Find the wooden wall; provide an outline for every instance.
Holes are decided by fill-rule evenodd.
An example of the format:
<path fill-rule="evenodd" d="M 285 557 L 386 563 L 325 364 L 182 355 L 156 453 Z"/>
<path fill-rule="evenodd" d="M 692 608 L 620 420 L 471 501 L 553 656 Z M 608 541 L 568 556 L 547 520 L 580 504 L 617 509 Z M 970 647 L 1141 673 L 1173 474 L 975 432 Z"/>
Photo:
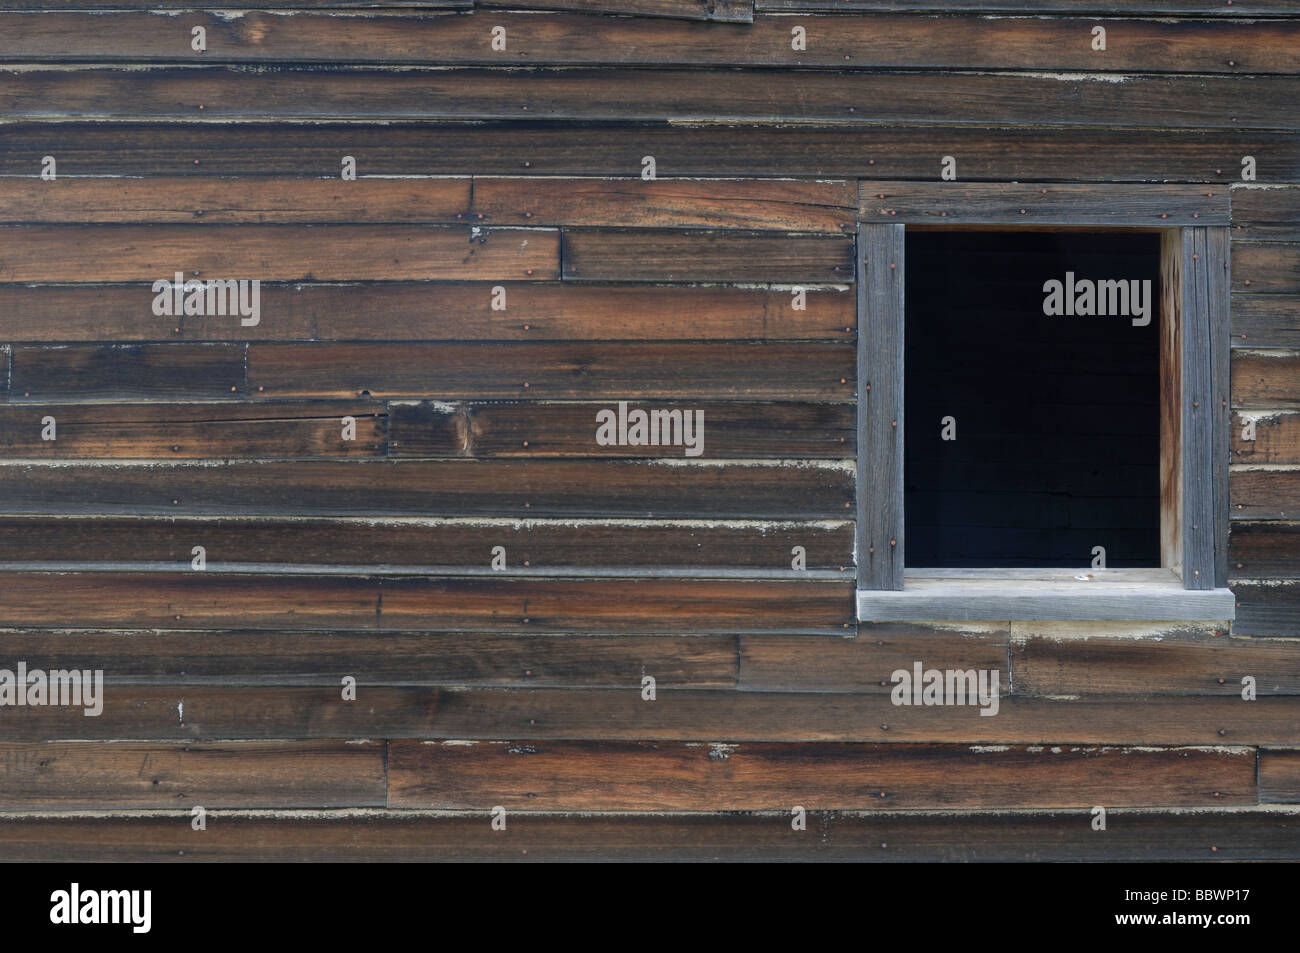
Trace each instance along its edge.
<path fill-rule="evenodd" d="M 0 0 L 0 335 L 5 357 L 0 425 L 0 666 L 103 668 L 108 686 L 102 716 L 62 707 L 0 708 L 0 858 L 109 859 L 1260 859 L 1300 857 L 1300 40 L 1290 0 L 920 0 L 479 0 L 427 0 L 376 11 L 345 0 L 266 0 L 239 14 L 174 0 Z M 1104 623 L 854 624 L 853 605 L 855 314 L 853 239 L 861 181 L 935 181 L 948 154 L 962 181 L 1197 183 L 1231 192 L 1233 224 L 1231 555 L 1235 626 Z M 894 707 L 889 673 L 920 660 L 928 667 L 998 669 L 1005 692 L 996 718 L 969 707 Z M 595 412 L 618 403 L 705 410 L 706 449 L 595 447 Z M 185 278 L 262 280 L 261 319 L 154 315 L 151 281 Z M 792 806 L 810 811 L 807 831 L 791 831 Z M 1258 679 L 1258 700 L 1240 700 L 1242 676 Z M 1242 156 L 1254 156 L 1258 181 L 1241 183 Z M 205 832 L 191 829 L 193 806 L 211 810 Z M 1111 812 L 1105 833 L 1090 829 L 1096 805 Z M 1093 25 L 1106 25 L 1107 50 L 1091 50 Z M 493 807 L 507 808 L 507 832 L 490 829 Z M 355 157 L 358 179 L 340 180 L 342 157 Z M 807 570 L 790 569 L 792 547 L 806 548 Z M 791 50 L 792 27 L 806 28 L 807 50 Z"/>

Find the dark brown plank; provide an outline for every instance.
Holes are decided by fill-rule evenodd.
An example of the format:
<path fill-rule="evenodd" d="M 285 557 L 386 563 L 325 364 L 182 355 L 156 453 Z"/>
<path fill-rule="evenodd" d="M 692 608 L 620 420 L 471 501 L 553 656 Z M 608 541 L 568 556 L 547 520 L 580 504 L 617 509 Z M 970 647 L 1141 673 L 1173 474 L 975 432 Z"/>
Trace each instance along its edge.
<path fill-rule="evenodd" d="M 112 178 L 59 178 L 51 182 L 35 178 L 0 178 L 0 222 L 7 223 L 354 223 L 452 223 L 469 219 L 470 178 L 378 179 L 363 176 L 356 179 L 272 177 L 240 179 L 206 179 L 175 177 L 140 179 Z M 276 16 L 269 19 L 291 22 L 299 18 Z M 108 18 L 96 15 L 92 18 L 98 27 Z"/>
<path fill-rule="evenodd" d="M 72 666 L 104 672 L 105 691 L 115 696 L 130 683 L 153 682 L 183 693 L 186 686 L 313 685 L 328 689 L 309 696 L 321 702 L 337 694 L 343 676 L 355 677 L 364 702 L 374 685 L 585 687 L 639 688 L 643 674 L 651 674 L 663 687 L 732 688 L 736 681 L 736 636 L 608 634 L 570 635 L 516 635 L 422 632 L 209 631 L 102 632 L 0 631 L 0 646 L 7 659 L 25 659 L 29 670 L 56 670 Z"/>
<path fill-rule="evenodd" d="M 842 519 L 849 516 L 853 494 L 852 473 L 835 464 L 689 464 L 661 462 L 539 460 L 535 461 L 329 461 L 234 463 L 219 466 L 179 463 L 89 465 L 0 464 L 0 499 L 6 512 L 111 515 L 257 515 L 420 516 L 487 515 L 497 517 L 569 517 Z"/>
<path fill-rule="evenodd" d="M 387 451 L 388 410 L 381 402 L 293 403 L 175 404 L 40 404 L 0 406 L 0 453 L 10 458 L 213 458 L 248 457 L 279 458 L 334 456 L 384 456 Z M 55 440 L 42 439 L 43 421 L 46 416 L 55 417 Z M 352 417 L 355 437 L 344 440 L 344 417 Z M 117 389 L 116 377 L 100 388 Z"/>
<path fill-rule="evenodd" d="M 1229 581 L 1237 602 L 1237 616 L 1233 624 L 1233 631 L 1238 634 L 1289 637 L 1300 636 L 1300 584 L 1291 579 L 1266 579 L 1258 581 Z"/>
<path fill-rule="evenodd" d="M 92 345 L 46 348 L 19 345 L 11 348 L 10 399 L 40 401 L 59 399 L 197 399 L 238 398 L 245 394 L 245 347 L 235 344 L 126 344 L 96 346 Z M 149 307 L 142 294 L 142 311 Z M 239 317 L 224 319 L 238 325 Z"/>
<path fill-rule="evenodd" d="M 732 398 L 746 399 L 849 400 L 854 392 L 852 344 L 638 343 L 581 343 L 419 344 L 368 343 L 299 345 L 251 344 L 248 353 L 249 390 L 268 397 L 361 397 L 465 399 L 515 398 L 546 399 L 598 397 L 610 401 L 661 398 L 675 399 L 682 408 L 702 409 L 701 400 Z"/>
<path fill-rule="evenodd" d="M 1270 464 L 1300 464 L 1300 411 L 1261 411 L 1257 412 L 1235 413 L 1230 417 L 1229 434 L 1234 462 Z M 1253 439 L 1246 439 L 1243 435 L 1253 426 Z"/>
<path fill-rule="evenodd" d="M 740 234 L 725 231 L 580 229 L 563 231 L 563 275 L 565 279 L 604 280 L 813 282 L 852 281 L 852 239 L 814 235 L 787 236 L 760 233 Z"/>
<path fill-rule="evenodd" d="M 850 628 L 853 608 L 851 584 L 825 580 L 595 579 L 581 581 L 491 577 L 370 579 L 335 576 L 266 576 L 205 573 L 4 573 L 0 573 L 6 592 L 6 623 L 16 627 L 38 625 L 77 628 L 283 628 L 496 630 L 503 631 L 592 631 L 634 629 L 664 632 L 727 633 L 754 631 L 829 633 Z"/>
<path fill-rule="evenodd" d="M 78 9 L 101 10 L 179 9 L 184 10 L 227 9 L 208 0 L 126 0 L 79 0 Z M 284 9 L 288 10 L 324 8 L 334 9 L 365 8 L 372 6 L 374 0 L 264 0 L 258 5 L 264 9 Z M 467 9 L 474 5 L 474 0 L 385 0 L 385 6 L 437 9 Z M 33 10 L 68 9 L 68 0 L 0 0 L 0 9 Z"/>
<path fill-rule="evenodd" d="M 1275 242 L 1234 242 L 1232 246 L 1232 291 L 1237 292 L 1249 292 L 1263 294 L 1300 294 L 1300 244 Z"/>
<path fill-rule="evenodd" d="M 177 808 L 268 807 L 356 807 L 382 804 L 386 792 L 384 743 L 302 742 L 230 742 L 214 744 L 131 744 L 66 743 L 54 745 L 0 744 L 0 804 L 7 810 L 40 808 L 51 809 Z"/>
<path fill-rule="evenodd" d="M 1235 349 L 1232 354 L 1232 407 L 1274 409 L 1300 406 L 1300 351 L 1264 350 L 1247 350 Z"/>
<path fill-rule="evenodd" d="M 1015 691 L 1047 695 L 1098 694 L 1208 694 L 1241 697 L 1244 676 L 1254 677 L 1256 694 L 1300 694 L 1300 657 L 1293 642 L 1281 640 L 1229 638 L 1223 629 L 1197 624 L 1159 626 L 1140 630 L 1126 623 L 1035 623 L 1012 623 L 1011 646 Z"/>
<path fill-rule="evenodd" d="M 1289 0 L 1234 0 L 1233 5 L 1226 5 L 1220 0 L 755 0 L 755 11 L 869 11 L 902 9 L 951 13 L 958 12 L 1000 12 L 1021 14 L 1036 12 L 1088 13 L 1125 16 L 1152 14 L 1177 14 L 1216 17 L 1288 14 L 1294 11 Z"/>
<path fill-rule="evenodd" d="M 896 808 L 1070 807 L 1255 803 L 1255 755 L 1246 749 L 1168 751 L 1001 749 L 823 744 L 814 748 L 783 745 L 598 744 L 579 742 L 456 744 L 395 741 L 389 744 L 389 807 L 487 810 L 493 807 L 563 810 L 763 810 L 800 805 L 810 809 L 878 810 Z"/>
<path fill-rule="evenodd" d="M 1300 750 L 1288 749 L 1264 749 L 1259 752 L 1259 800 L 1263 803 L 1300 803 Z"/>
<path fill-rule="evenodd" d="M 982 717 L 977 706 L 899 706 L 889 695 L 874 693 L 778 692 L 659 686 L 655 701 L 642 700 L 640 676 L 654 674 L 648 669 L 620 688 L 453 687 L 360 685 L 357 704 L 341 703 L 341 678 L 332 686 L 285 678 L 286 684 L 196 684 L 193 680 L 107 685 L 102 715 L 88 719 L 80 706 L 26 706 L 6 709 L 6 738 L 19 741 L 140 739 L 314 738 L 333 739 L 588 739 L 593 741 L 774 742 L 851 742 L 1074 746 L 1293 745 L 1300 711 L 1300 696 L 1260 695 L 1252 703 L 1233 696 L 1135 695 L 1045 697 L 1013 694 L 1001 696 L 996 717 Z M 300 634 L 311 621 L 265 622 L 246 612 L 181 624 L 187 632 L 202 626 L 223 634 L 235 626 L 281 627 Z M 669 624 L 636 623 L 631 632 L 707 634 L 707 627 L 679 626 L 675 615 Z M 476 637 L 488 629 L 505 634 L 503 625 L 483 624 L 471 627 Z M 753 615 L 731 634 L 754 633 Z M 615 626 L 596 627 L 590 631 L 613 634 Z M 179 721 L 177 706 L 183 699 L 185 720 Z M 317 626 L 337 633 L 347 625 Z M 26 624 L 51 625 L 48 611 L 44 619 Z"/>
<path fill-rule="evenodd" d="M 1040 224 L 1103 225 L 1111 224 L 1160 226 L 1228 224 L 1229 195 L 1227 189 L 1177 185 L 1116 185 L 1102 187 L 1072 183 L 1019 184 L 1015 183 L 902 182 L 860 181 L 860 214 L 864 222 L 945 225 L 1027 225 Z"/>
<path fill-rule="evenodd" d="M 259 293 L 263 320 L 253 327 L 219 317 L 153 316 L 142 287 L 119 285 L 0 285 L 0 341 L 257 340 L 424 340 L 451 339 L 466 340 L 829 339 L 851 340 L 856 324 L 852 292 L 837 286 L 806 286 L 803 310 L 794 310 L 792 287 L 752 287 L 522 282 L 387 282 L 375 284 L 261 284 Z M 496 287 L 504 288 L 506 310 L 492 310 Z"/>
<path fill-rule="evenodd" d="M 1253 347 L 1279 347 L 1300 348 L 1300 295 L 1268 295 L 1234 294 L 1231 300 L 1232 339 L 1234 346 Z"/>
<path fill-rule="evenodd" d="M 350 811 L 222 812 L 200 838 L 193 835 L 183 817 L 142 812 L 107 814 L 12 813 L 0 818 L 0 860 L 27 862 L 297 862 L 488 861 L 533 862 L 617 860 L 710 861 L 836 860 L 850 862 L 1027 861 L 1293 861 L 1300 857 L 1300 810 L 1271 807 L 1251 809 L 1107 809 L 1107 830 L 1119 836 L 1099 837 L 1091 828 L 1089 811 L 1002 811 L 990 813 L 939 811 L 807 812 L 808 836 L 791 836 L 789 810 L 736 813 L 581 814 L 509 812 L 506 838 L 491 829 L 486 812 Z"/>
<path fill-rule="evenodd" d="M 0 517 L 0 564 L 13 568 L 72 569 L 131 568 L 185 570 L 191 566 L 193 546 L 202 544 L 209 573 L 306 567 L 363 573 L 482 571 L 489 567 L 494 546 L 504 546 L 507 569 L 513 573 L 590 572 L 594 570 L 790 573 L 793 546 L 803 546 L 807 570 L 852 571 L 852 523 L 848 521 L 670 521 L 467 519 L 376 520 L 372 519 L 179 518 Z"/>
<path fill-rule="evenodd" d="M 93 282 L 172 280 L 178 270 L 188 279 L 294 280 L 547 279 L 559 277 L 558 232 L 538 229 L 472 230 L 463 227 L 400 225 L 297 226 L 293 225 L 159 225 L 155 226 L 75 225 L 0 226 L 0 282 L 80 281 Z M 140 311 L 148 312 L 155 296 L 147 285 L 139 288 Z"/>
<path fill-rule="evenodd" d="M 1261 185 L 1239 183 L 1232 187 L 1233 238 L 1254 241 L 1300 241 L 1300 188 L 1293 186 Z"/>
<path fill-rule="evenodd" d="M 692 20 L 714 20 L 747 23 L 753 19 L 753 0 L 475 0 L 475 6 L 484 8 L 503 7 L 514 9 L 532 9 L 668 17 Z"/>
<path fill-rule="evenodd" d="M 394 403 L 389 410 L 390 453 L 400 457 L 580 457 L 585 456 L 682 457 L 683 446 L 662 443 L 657 446 L 603 446 L 595 442 L 597 413 L 608 408 L 601 403 L 445 403 Z M 852 458 L 855 447 L 852 404 L 759 403 L 714 402 L 703 408 L 704 438 L 701 447 L 710 458 Z M 682 408 L 665 402 L 637 401 L 627 403 L 627 411 L 671 413 Z"/>
<path fill-rule="evenodd" d="M 860 123 L 931 123 L 1132 127 L 1297 129 L 1300 79 L 1288 76 L 1173 76 L 1129 74 L 1119 83 L 1082 74 L 848 73 L 769 69 L 731 72 L 723 85 L 704 71 L 577 68 L 557 71 L 460 69 L 261 71 L 251 68 L 188 69 L 162 66 L 143 69 L 37 69 L 0 75 L 0 112 L 13 119 L 44 120 L 102 117 L 107 102 L 117 120 L 331 119 L 386 120 L 442 119 L 716 120 Z"/>
<path fill-rule="evenodd" d="M 1300 578 L 1300 524 L 1275 521 L 1255 522 L 1233 521 L 1229 541 L 1229 566 L 1234 575 L 1250 578 Z"/>
<path fill-rule="evenodd" d="M 852 182 L 813 182 L 749 180 L 592 179 L 476 176 L 474 182 L 473 213 L 487 224 L 601 227 L 683 227 L 765 229 L 852 234 L 856 211 L 856 190 Z"/>
<path fill-rule="evenodd" d="M 916 179 L 919 169 L 939 170 L 938 158 L 950 153 L 959 159 L 960 181 L 1200 182 L 1228 184 L 1239 178 L 1243 136 L 1234 130 L 1015 128 L 985 128 L 939 123 L 928 126 L 858 127 L 843 125 L 678 125 L 607 123 L 572 126 L 526 121 L 351 123 L 155 123 L 122 121 L 102 124 L 19 122 L 8 124 L 0 144 L 0 173 L 33 177 L 40 169 L 35 158 L 56 151 L 61 175 L 235 175 L 338 176 L 341 155 L 354 155 L 365 175 L 641 175 L 644 155 L 656 155 L 659 176 Z M 1287 133 L 1251 132 L 1248 138 L 1261 178 L 1300 181 L 1300 139 Z"/>
<path fill-rule="evenodd" d="M 1233 466 L 1230 475 L 1232 508 L 1231 514 L 1234 519 L 1300 519 L 1300 467 L 1264 468 L 1250 468 Z"/>
<path fill-rule="evenodd" d="M 585 581 L 488 579 L 395 579 L 382 582 L 384 625 L 411 628 L 498 628 L 510 631 L 531 630 L 550 631 L 620 629 L 669 632 L 724 633 L 758 631 L 813 633 L 843 632 L 853 627 L 854 613 L 851 581 L 654 579 Z"/>
<path fill-rule="evenodd" d="M 954 669 L 1000 669 L 1005 677 L 1007 670 L 1007 627 L 1005 623 L 969 623 L 964 625 L 938 626 L 910 623 L 871 623 L 860 625 L 854 638 L 825 638 L 801 636 L 745 635 L 740 638 L 739 667 L 740 688 L 753 691 L 864 692 L 887 695 L 893 689 L 892 674 L 900 668 L 911 673 L 914 662 L 921 659 L 927 668 Z"/>
<path fill-rule="evenodd" d="M 191 12 L 182 26 L 164 13 L 85 14 L 81 13 L 9 14 L 0 21 L 0 59 L 9 61 L 166 62 L 193 57 L 188 29 L 198 24 L 207 31 L 203 62 L 368 63 L 459 65 L 575 65 L 798 66 L 804 67 L 1127 70 L 1148 72 L 1299 73 L 1300 24 L 1284 21 L 1243 24 L 1219 20 L 1129 20 L 1107 22 L 1108 46 L 1104 52 L 1091 49 L 1093 19 L 980 16 L 954 20 L 945 31 L 934 31 L 932 18 L 922 15 L 803 16 L 796 23 L 806 31 L 806 50 L 792 50 L 790 18 L 762 15 L 743 27 L 623 17 L 483 11 L 465 15 L 414 15 L 396 11 L 347 17 L 305 13 L 292 18 L 250 11 L 237 19 Z M 493 48 L 491 31 L 499 25 L 507 31 L 505 49 Z M 70 51 L 66 35 L 86 38 Z M 600 5 L 594 13 L 616 13 Z"/>

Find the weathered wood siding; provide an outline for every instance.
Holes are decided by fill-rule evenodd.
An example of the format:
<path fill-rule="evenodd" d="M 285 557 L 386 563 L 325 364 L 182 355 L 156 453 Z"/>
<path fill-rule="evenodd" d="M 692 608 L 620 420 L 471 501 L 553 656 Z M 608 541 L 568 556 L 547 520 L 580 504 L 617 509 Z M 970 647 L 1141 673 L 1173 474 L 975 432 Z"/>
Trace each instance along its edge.
<path fill-rule="evenodd" d="M 375 11 L 348 0 L 265 0 L 234 14 L 183 0 L 0 0 L 0 667 L 103 669 L 103 714 L 53 706 L 0 709 L 0 858 L 168 859 L 1272 859 L 1300 853 L 1300 328 L 1300 17 L 1290 0 L 880 0 L 422 0 Z M 1197 217 L 1231 194 L 1232 398 L 1229 579 L 1239 604 L 1234 626 L 1168 623 L 854 623 L 856 490 L 859 302 L 882 290 L 854 286 L 858 221 L 882 222 L 858 184 L 935 182 L 943 155 L 956 157 L 960 189 L 979 183 L 1204 184 L 1207 204 L 1171 210 Z M 622 400 L 644 408 L 705 410 L 705 452 L 595 445 L 595 413 Z M 894 706 L 888 679 L 914 664 L 1000 672 L 1001 708 Z M 154 315 L 151 282 L 185 279 L 261 279 L 261 318 Z M 510 811 L 508 835 L 490 830 L 489 810 Z M 189 827 L 194 805 L 212 810 L 204 833 Z M 1111 811 L 1106 833 L 1091 830 L 1093 806 Z M 807 831 L 790 830 L 794 805 L 810 811 Z M 342 157 L 356 157 L 357 180 L 339 179 Z M 1241 700 L 1242 677 L 1257 679 L 1258 700 Z M 871 578 L 902 581 L 881 561 Z"/>

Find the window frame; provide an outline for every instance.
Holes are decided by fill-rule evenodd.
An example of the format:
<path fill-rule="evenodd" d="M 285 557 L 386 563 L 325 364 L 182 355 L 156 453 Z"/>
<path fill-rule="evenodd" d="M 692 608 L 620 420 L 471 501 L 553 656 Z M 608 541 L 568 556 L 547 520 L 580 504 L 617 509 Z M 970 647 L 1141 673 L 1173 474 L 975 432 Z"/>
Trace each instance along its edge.
<path fill-rule="evenodd" d="M 1228 495 L 1230 192 L 1218 186 L 859 182 L 859 212 L 855 253 L 857 296 L 857 500 L 855 542 L 858 621 L 987 620 L 1090 620 L 1231 621 L 1236 604 L 1227 584 Z M 1030 230 L 1140 230 L 1161 232 L 1161 570 L 906 569 L 904 529 L 904 236 L 907 228 Z"/>

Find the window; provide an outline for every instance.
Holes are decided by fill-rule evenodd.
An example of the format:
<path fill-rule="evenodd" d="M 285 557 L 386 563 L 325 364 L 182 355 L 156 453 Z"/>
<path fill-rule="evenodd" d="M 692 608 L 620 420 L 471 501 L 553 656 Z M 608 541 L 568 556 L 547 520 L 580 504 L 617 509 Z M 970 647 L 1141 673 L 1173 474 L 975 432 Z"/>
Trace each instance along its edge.
<path fill-rule="evenodd" d="M 1235 614 L 1226 582 L 1227 480 L 1227 196 L 1183 186 L 1050 186 L 863 183 L 859 240 L 858 612 L 860 620 L 1069 619 L 1228 620 Z"/>

